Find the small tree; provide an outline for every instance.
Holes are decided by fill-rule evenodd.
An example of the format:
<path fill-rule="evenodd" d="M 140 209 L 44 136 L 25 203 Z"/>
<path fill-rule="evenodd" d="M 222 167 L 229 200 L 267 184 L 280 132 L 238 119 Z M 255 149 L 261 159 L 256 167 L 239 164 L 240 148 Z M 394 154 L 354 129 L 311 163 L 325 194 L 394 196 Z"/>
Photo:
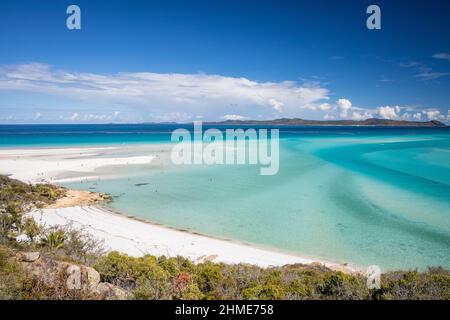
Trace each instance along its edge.
<path fill-rule="evenodd" d="M 36 237 L 43 233 L 43 227 L 36 222 L 32 217 L 28 217 L 26 218 L 25 218 L 23 223 L 24 229 L 24 233 L 30 238 L 31 242 L 34 242 Z"/>
<path fill-rule="evenodd" d="M 104 254 L 103 241 L 100 241 L 88 233 L 84 233 L 77 229 L 69 228 L 66 231 L 65 243 L 64 248 L 66 254 L 75 259 L 80 260 L 87 262 L 89 256 L 100 256 Z"/>

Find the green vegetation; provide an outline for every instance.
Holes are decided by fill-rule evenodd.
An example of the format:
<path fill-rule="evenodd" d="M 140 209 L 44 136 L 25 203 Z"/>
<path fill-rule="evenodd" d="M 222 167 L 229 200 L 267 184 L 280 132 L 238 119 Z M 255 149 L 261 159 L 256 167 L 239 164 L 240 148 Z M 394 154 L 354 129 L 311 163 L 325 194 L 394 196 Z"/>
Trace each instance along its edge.
<path fill-rule="evenodd" d="M 368 290 L 366 284 L 366 279 L 361 275 L 352 275 L 330 270 L 321 266 L 289 265 L 281 267 L 263 268 L 244 264 L 232 265 L 208 262 L 195 265 L 188 260 L 180 257 L 171 258 L 147 256 L 136 258 L 115 252 L 111 252 L 106 256 L 100 257 L 94 265 L 101 275 L 103 281 L 111 282 L 133 293 L 135 299 L 343 299 L 347 300 L 354 299 L 450 299 L 450 273 L 442 269 L 433 269 L 420 273 L 416 271 L 400 272 L 391 272 L 383 275 L 381 290 Z"/>
<path fill-rule="evenodd" d="M 23 216 L 23 211 L 43 203 L 50 203 L 64 194 L 64 189 L 51 186 L 31 186 L 0 176 L 0 205 L 3 209 L 0 214 L 0 299 L 85 299 L 100 298 L 94 294 L 81 291 L 67 289 L 64 274 L 51 284 L 40 282 L 23 268 L 17 257 L 18 251 L 39 251 L 40 255 L 56 260 L 73 262 L 90 266 L 98 270 L 102 282 L 109 283 L 125 290 L 134 299 L 320 299 L 450 299 L 450 272 L 440 268 L 431 268 L 424 272 L 412 271 L 403 271 L 389 272 L 382 275 L 380 290 L 368 290 L 364 276 L 359 274 L 347 274 L 318 265 L 288 265 L 281 267 L 263 268 L 245 264 L 232 265 L 208 262 L 196 264 L 182 257 L 171 258 L 150 256 L 132 257 L 116 252 L 105 255 L 101 244 L 90 236 L 70 227 L 44 228 L 31 219 Z M 27 235 L 28 241 L 16 241 L 17 235 Z"/>
<path fill-rule="evenodd" d="M 19 208 L 24 206 L 49 204 L 61 197 L 65 194 L 65 189 L 63 188 L 47 184 L 30 185 L 7 177 L 3 175 L 0 175 L 0 206 L 5 207 L 12 206 L 12 208 Z"/>
<path fill-rule="evenodd" d="M 27 211 L 34 207 L 42 207 L 53 202 L 64 195 L 66 191 L 62 188 L 46 184 L 29 185 L 2 175 L 0 175 L 0 242 L 4 242 L 16 237 L 18 234 L 23 232 L 25 227 L 25 232 L 29 237 L 34 239 L 40 231 L 38 226 L 30 221 L 22 221 L 22 213 Z"/>
<path fill-rule="evenodd" d="M 64 230 L 56 229 L 57 230 L 52 230 L 45 235 L 41 241 L 41 246 L 46 246 L 52 249 L 60 249 L 64 247 L 65 237 L 66 237 L 65 232 Z"/>

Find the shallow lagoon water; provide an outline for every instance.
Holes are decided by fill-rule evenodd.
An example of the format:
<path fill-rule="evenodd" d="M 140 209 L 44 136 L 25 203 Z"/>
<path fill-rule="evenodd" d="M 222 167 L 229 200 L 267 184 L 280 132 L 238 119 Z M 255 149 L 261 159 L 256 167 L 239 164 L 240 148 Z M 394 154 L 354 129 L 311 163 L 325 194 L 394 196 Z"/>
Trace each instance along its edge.
<path fill-rule="evenodd" d="M 247 242 L 274 249 L 365 266 L 376 264 L 383 269 L 418 268 L 441 265 L 450 269 L 450 129 L 402 128 L 288 127 L 282 129 L 280 145 L 280 170 L 276 176 L 259 176 L 259 166 L 142 166 L 108 169 L 116 172 L 116 177 L 97 181 L 68 184 L 72 187 L 107 192 L 115 197 L 110 205 L 113 209 L 167 225 L 214 236 Z M 0 140 L 0 145 L 11 147 L 17 146 L 110 145 L 126 145 L 169 142 L 171 126 L 153 127 L 149 125 L 126 127 L 116 126 L 87 128 L 82 126 L 53 128 L 29 128 L 19 133 L 9 130 Z M 47 135 L 31 134 L 46 129 Z"/>

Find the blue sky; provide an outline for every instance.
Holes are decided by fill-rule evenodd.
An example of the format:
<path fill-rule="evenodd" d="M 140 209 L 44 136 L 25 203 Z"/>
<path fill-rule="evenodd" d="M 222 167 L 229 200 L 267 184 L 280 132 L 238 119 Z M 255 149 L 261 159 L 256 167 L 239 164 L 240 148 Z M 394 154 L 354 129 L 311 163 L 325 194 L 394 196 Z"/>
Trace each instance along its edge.
<path fill-rule="evenodd" d="M 445 0 L 426 1 L 271 1 L 258 0 L 162 1 L 13 1 L 0 1 L 0 123 L 54 123 L 180 121 L 234 119 L 265 119 L 285 117 L 301 117 L 307 119 L 359 119 L 377 117 L 397 119 L 450 121 L 450 2 Z M 66 7 L 76 3 L 81 9 L 82 30 L 67 30 L 66 25 Z M 381 9 L 382 30 L 367 30 L 366 25 L 366 7 L 376 3 Z"/>

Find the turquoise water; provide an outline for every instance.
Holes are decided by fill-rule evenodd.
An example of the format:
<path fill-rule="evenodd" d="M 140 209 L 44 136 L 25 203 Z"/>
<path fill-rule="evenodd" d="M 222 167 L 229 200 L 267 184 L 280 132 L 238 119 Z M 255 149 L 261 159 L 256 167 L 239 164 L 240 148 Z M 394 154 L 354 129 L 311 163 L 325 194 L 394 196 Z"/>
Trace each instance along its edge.
<path fill-rule="evenodd" d="M 276 176 L 259 176 L 259 166 L 137 166 L 125 169 L 120 177 L 91 182 L 73 183 L 67 186 L 108 192 L 113 195 L 112 208 L 163 224 L 220 237 L 228 238 L 313 257 L 349 262 L 362 266 L 379 265 L 382 269 L 421 268 L 440 265 L 450 269 L 450 130 L 429 128 L 390 128 L 288 127 L 282 129 L 280 145 L 280 170 Z M 0 147 L 22 147 L 74 145 L 120 145 L 167 142 L 172 125 L 147 126 L 103 126 L 14 127 L 0 127 Z"/>

